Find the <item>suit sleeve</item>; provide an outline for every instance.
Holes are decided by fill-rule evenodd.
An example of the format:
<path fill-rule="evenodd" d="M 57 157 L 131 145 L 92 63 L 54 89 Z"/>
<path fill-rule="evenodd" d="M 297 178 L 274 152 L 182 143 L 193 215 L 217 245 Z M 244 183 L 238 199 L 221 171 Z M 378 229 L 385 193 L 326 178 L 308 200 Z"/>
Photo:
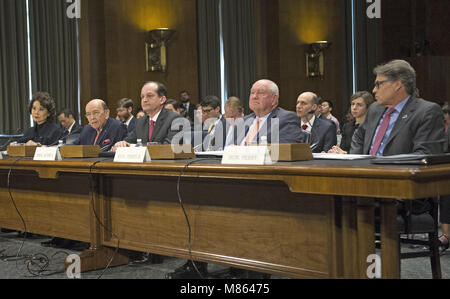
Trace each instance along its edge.
<path fill-rule="evenodd" d="M 323 151 L 326 152 L 328 152 L 332 147 L 337 145 L 337 141 L 336 128 L 334 124 L 333 126 L 331 126 L 327 129 L 324 141 Z"/>
<path fill-rule="evenodd" d="M 445 128 L 443 115 L 442 110 L 438 105 L 433 103 L 424 113 L 424 117 L 422 122 L 417 126 L 417 129 L 413 139 L 413 153 L 420 154 L 436 154 L 443 153 L 445 149 Z"/>
<path fill-rule="evenodd" d="M 365 134 L 366 130 L 365 123 L 364 123 L 359 126 L 359 127 L 354 133 L 353 138 L 352 136 L 351 147 L 349 153 L 352 154 L 364 154 L 364 146 Z"/>
<path fill-rule="evenodd" d="M 286 115 L 285 119 L 280 119 L 280 123 L 279 142 L 280 144 L 287 143 L 307 143 L 307 135 L 302 131 L 300 119 L 298 117 L 295 113 L 290 113 Z"/>

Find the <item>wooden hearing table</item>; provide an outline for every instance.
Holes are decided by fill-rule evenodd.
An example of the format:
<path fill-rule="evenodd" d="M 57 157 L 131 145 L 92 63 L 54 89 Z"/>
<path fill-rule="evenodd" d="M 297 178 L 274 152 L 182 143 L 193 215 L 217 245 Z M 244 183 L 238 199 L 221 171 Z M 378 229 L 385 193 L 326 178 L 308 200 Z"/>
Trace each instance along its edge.
<path fill-rule="evenodd" d="M 375 253 L 374 236 L 374 198 L 381 198 L 382 278 L 400 278 L 400 266 L 395 217 L 395 198 L 413 199 L 450 194 L 450 165 L 422 166 L 373 166 L 368 161 L 350 162 L 330 162 L 318 161 L 278 164 L 270 166 L 225 166 L 216 161 L 198 161 L 186 167 L 187 161 L 155 161 L 143 164 L 124 164 L 95 159 L 42 162 L 6 158 L 0 161 L 0 227 L 23 231 L 23 225 L 12 204 L 6 179 L 11 168 L 10 187 L 12 196 L 25 220 L 28 232 L 83 241 L 91 243 L 91 248 L 82 254 L 82 271 L 104 268 L 108 264 L 120 239 L 120 248 L 142 251 L 189 259 L 189 230 L 177 193 L 177 183 L 181 173 L 180 194 L 191 228 L 191 251 L 192 259 L 296 278 L 367 278 L 367 256 Z M 115 256 L 112 266 L 127 263 L 127 258 L 120 253 Z"/>

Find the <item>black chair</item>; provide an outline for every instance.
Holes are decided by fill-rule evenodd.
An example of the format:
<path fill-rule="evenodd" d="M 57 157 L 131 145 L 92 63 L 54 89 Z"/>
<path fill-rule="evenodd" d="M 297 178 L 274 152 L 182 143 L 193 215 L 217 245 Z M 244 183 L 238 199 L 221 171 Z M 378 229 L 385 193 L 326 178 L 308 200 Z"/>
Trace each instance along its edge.
<path fill-rule="evenodd" d="M 402 200 L 398 201 L 397 223 L 399 236 L 399 253 L 400 259 L 408 259 L 422 257 L 430 257 L 430 260 L 433 279 L 441 279 L 442 277 L 440 261 L 438 235 L 438 198 L 430 198 L 425 200 Z M 427 248 L 420 251 L 404 252 L 401 251 L 401 243 L 423 246 Z M 427 240 L 413 239 L 415 234 L 425 234 L 428 236 Z M 379 240 L 379 216 L 376 214 L 376 224 L 377 240 Z M 421 211 L 412 205 L 419 203 L 426 207 Z M 377 241 L 377 249 L 381 243 Z"/>

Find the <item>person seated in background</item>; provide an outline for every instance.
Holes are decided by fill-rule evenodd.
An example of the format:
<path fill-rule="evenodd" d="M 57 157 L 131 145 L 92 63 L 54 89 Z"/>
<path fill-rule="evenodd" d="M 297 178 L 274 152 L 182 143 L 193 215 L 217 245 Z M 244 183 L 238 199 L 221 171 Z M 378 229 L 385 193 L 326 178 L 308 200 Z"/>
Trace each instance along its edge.
<path fill-rule="evenodd" d="M 353 135 L 356 129 L 365 121 L 366 117 L 367 110 L 374 101 L 373 95 L 366 91 L 358 92 L 351 96 L 351 115 L 353 119 L 347 122 L 343 125 L 342 132 L 342 138 L 341 142 L 340 147 L 343 151 L 349 152 Z"/>
<path fill-rule="evenodd" d="M 216 96 L 212 95 L 208 95 L 201 101 L 200 105 L 202 113 L 202 120 L 203 128 L 202 133 L 203 151 L 210 151 L 223 149 L 224 144 L 226 136 L 226 122 L 225 118 L 221 115 L 221 100 Z"/>
<path fill-rule="evenodd" d="M 66 109 L 58 113 L 58 121 L 64 129 L 64 135 L 67 139 L 68 136 L 72 136 L 78 134 L 80 134 L 82 130 L 82 126 L 77 122 L 76 121 L 74 117 L 74 113 L 69 109 Z"/>
<path fill-rule="evenodd" d="M 132 131 L 135 127 L 137 119 L 133 116 L 134 103 L 131 99 L 125 98 L 120 100 L 117 104 L 116 112 L 119 119 L 122 122 L 126 125 L 128 133 Z"/>
<path fill-rule="evenodd" d="M 336 117 L 333 116 L 332 113 L 334 105 L 333 105 L 332 101 L 325 99 L 323 99 L 321 105 L 321 112 L 322 116 L 324 119 L 328 119 L 334 122 L 336 127 L 336 133 L 337 135 L 341 135 L 340 124 Z"/>
<path fill-rule="evenodd" d="M 138 112 L 136 114 L 136 119 L 138 119 L 142 117 L 145 117 L 145 112 L 141 109 L 143 108 L 138 108 Z"/>
<path fill-rule="evenodd" d="M 179 105 L 181 116 L 187 118 L 189 121 L 194 122 L 195 116 L 194 114 L 196 109 L 196 105 L 192 103 L 191 102 L 189 93 L 187 91 L 184 91 L 180 92 L 180 103 Z"/>
<path fill-rule="evenodd" d="M 55 123 L 56 111 L 56 106 L 54 101 L 48 92 L 38 92 L 33 95 L 32 100 L 29 105 L 29 111 L 33 118 L 35 125 L 29 129 L 25 131 L 24 136 L 17 140 L 18 144 L 24 144 L 28 146 L 44 145 L 47 146 L 57 145 L 59 140 L 63 137 L 63 130 Z M 11 145 L 15 145 L 16 143 L 11 143 Z"/>
<path fill-rule="evenodd" d="M 167 99 L 165 104 L 164 107 L 164 108 L 172 111 L 180 115 L 181 114 L 179 105 L 176 100 L 172 99 Z"/>
<path fill-rule="evenodd" d="M 120 147 L 129 147 L 133 144 L 136 144 L 138 139 L 140 139 L 144 145 L 150 142 L 162 144 L 170 144 L 173 138 L 180 130 L 172 130 L 172 124 L 174 120 L 182 117 L 174 112 L 163 108 L 167 98 L 167 89 L 162 83 L 150 81 L 144 84 L 141 91 L 141 105 L 143 110 L 146 114 L 146 116 L 141 118 L 137 121 L 135 129 L 128 134 L 125 139 L 114 144 L 113 152 L 115 151 Z"/>
<path fill-rule="evenodd" d="M 126 127 L 123 123 L 112 118 L 110 118 L 110 111 L 105 102 L 100 99 L 95 99 L 86 104 L 86 117 L 89 121 L 89 125 L 85 126 L 81 133 L 79 138 L 73 143 L 76 145 L 99 145 L 102 151 L 108 151 L 112 148 L 114 144 L 122 140 L 126 137 L 127 131 Z"/>
<path fill-rule="evenodd" d="M 241 100 L 237 97 L 230 97 L 225 103 L 225 117 L 229 123 L 235 124 L 234 123 L 236 120 L 244 117 L 244 108 Z"/>
<path fill-rule="evenodd" d="M 299 95 L 297 101 L 296 112 L 302 123 L 302 130 L 309 134 L 309 143 L 311 144 L 311 148 L 314 153 L 328 152 L 331 148 L 337 144 L 337 140 L 336 129 L 334 123 L 326 119 L 316 118 L 314 113 L 317 109 L 319 99 L 317 95 L 311 92 L 306 92 Z"/>

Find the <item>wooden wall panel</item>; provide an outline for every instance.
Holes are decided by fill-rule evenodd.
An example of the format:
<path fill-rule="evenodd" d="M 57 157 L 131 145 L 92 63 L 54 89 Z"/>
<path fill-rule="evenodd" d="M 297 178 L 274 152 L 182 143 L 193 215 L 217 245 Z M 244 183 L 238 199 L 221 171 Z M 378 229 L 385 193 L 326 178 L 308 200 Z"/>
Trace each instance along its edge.
<path fill-rule="evenodd" d="M 112 110 L 112 116 L 115 116 L 115 106 L 117 101 L 124 97 L 128 97 L 134 100 L 136 106 L 140 106 L 140 93 L 143 83 L 153 80 L 162 82 L 167 86 L 169 98 L 178 99 L 180 91 L 186 90 L 190 92 L 192 101 L 196 102 L 198 95 L 198 85 L 196 17 L 196 0 L 89 0 L 84 2 L 83 9 L 88 17 L 80 19 L 80 46 L 82 50 L 82 83 L 82 111 L 88 101 L 94 97 L 102 97 Z M 146 33 L 151 30 L 165 27 L 176 30 L 176 34 L 168 47 L 168 69 L 167 73 L 155 72 L 146 72 L 145 59 L 145 45 Z M 93 48 L 102 53 L 102 57 L 91 54 Z M 89 80 L 85 78 L 104 78 L 104 82 Z M 95 88 L 105 91 L 102 93 L 94 93 Z M 104 58 L 104 66 L 98 64 Z M 97 22 L 95 16 L 104 22 Z M 92 1 L 98 5 L 91 4 Z M 95 65 L 99 66 L 94 70 Z"/>
<path fill-rule="evenodd" d="M 335 104 L 336 110 L 333 114 L 340 118 L 344 115 L 341 108 L 346 99 L 342 99 L 341 79 L 342 58 L 344 54 L 341 50 L 343 47 L 341 19 L 341 5 L 339 1 L 329 0 L 318 0 L 314 1 L 302 0 L 285 0 L 277 1 L 277 5 L 267 3 L 261 22 L 270 28 L 273 24 L 279 24 L 277 39 L 273 39 L 273 30 L 269 30 L 266 35 L 267 47 L 267 75 L 280 86 L 280 106 L 286 109 L 295 111 L 296 102 L 299 94 L 306 91 L 312 91 L 325 98 L 332 100 Z M 306 60 L 305 55 L 309 43 L 324 40 L 332 42 L 332 47 L 325 51 L 325 75 L 323 79 L 306 77 Z"/>

